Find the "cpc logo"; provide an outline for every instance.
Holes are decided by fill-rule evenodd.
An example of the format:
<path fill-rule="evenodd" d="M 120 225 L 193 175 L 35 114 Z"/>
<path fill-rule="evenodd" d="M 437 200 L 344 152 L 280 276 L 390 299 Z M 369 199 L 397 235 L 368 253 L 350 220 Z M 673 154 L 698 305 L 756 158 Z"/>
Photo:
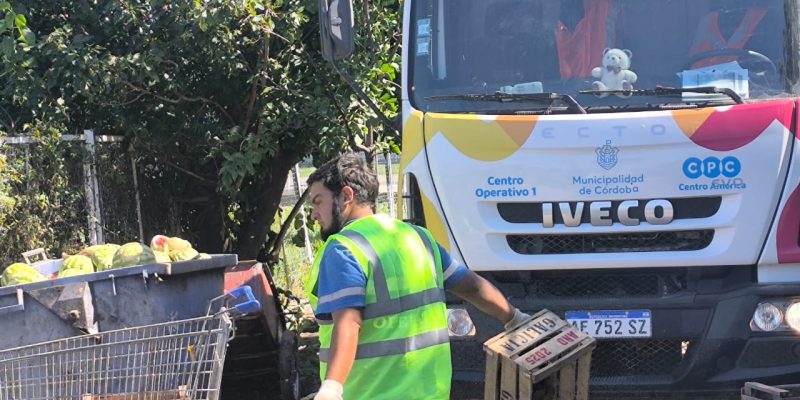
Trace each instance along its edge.
<path fill-rule="evenodd" d="M 737 158 L 728 156 L 722 159 L 715 157 L 709 157 L 702 160 L 694 157 L 687 159 L 683 164 L 683 172 L 685 176 L 691 179 L 696 179 L 704 176 L 708 178 L 716 178 L 721 175 L 728 178 L 735 178 L 741 171 L 741 163 Z"/>

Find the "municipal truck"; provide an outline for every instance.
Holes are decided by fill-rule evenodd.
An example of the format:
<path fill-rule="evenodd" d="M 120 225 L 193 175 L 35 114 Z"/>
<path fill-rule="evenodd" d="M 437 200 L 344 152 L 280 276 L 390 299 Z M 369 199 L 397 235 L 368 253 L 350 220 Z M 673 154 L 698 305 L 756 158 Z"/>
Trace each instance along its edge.
<path fill-rule="evenodd" d="M 735 390 L 748 380 L 767 384 L 800 383 L 800 157 L 798 142 L 800 63 L 800 0 L 407 0 L 403 2 L 401 208 L 406 220 L 426 226 L 451 255 L 498 286 L 514 306 L 531 314 L 546 307 L 599 341 L 592 359 L 590 384 L 593 392 L 636 393 L 683 390 Z M 455 383 L 483 382 L 483 342 L 503 328 L 495 321 L 453 298 L 448 304 Z M 351 53 L 352 17 L 347 0 L 320 0 L 324 54 L 334 62 Z"/>

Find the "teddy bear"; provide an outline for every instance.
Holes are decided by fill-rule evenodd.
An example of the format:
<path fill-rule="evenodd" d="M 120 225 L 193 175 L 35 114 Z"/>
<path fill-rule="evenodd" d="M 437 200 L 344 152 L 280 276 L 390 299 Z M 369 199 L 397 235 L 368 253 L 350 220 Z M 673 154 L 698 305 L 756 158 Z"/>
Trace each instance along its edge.
<path fill-rule="evenodd" d="M 592 76 L 600 79 L 592 83 L 593 89 L 598 91 L 617 90 L 623 90 L 628 91 L 633 89 L 633 85 L 638 79 L 637 74 L 630 70 L 629 71 L 632 54 L 629 49 L 605 48 L 603 55 L 602 67 L 596 67 L 592 69 Z M 621 97 L 625 97 L 625 93 L 616 94 Z M 599 94 L 602 98 L 608 94 Z"/>

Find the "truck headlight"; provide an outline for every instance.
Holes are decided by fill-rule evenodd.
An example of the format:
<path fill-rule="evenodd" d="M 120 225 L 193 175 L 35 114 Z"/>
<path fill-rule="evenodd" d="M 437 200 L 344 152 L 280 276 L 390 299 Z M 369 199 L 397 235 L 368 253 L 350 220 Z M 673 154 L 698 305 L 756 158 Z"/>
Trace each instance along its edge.
<path fill-rule="evenodd" d="M 795 302 L 790 304 L 785 313 L 784 318 L 788 326 L 794 330 L 800 333 L 800 302 Z"/>
<path fill-rule="evenodd" d="M 450 336 L 454 336 L 461 337 L 470 335 L 474 335 L 475 327 L 467 311 L 461 308 L 447 309 L 447 323 Z"/>
<path fill-rule="evenodd" d="M 764 303 L 759 303 L 753 315 L 753 323 L 760 331 L 773 331 L 780 327 L 783 321 L 783 314 L 777 306 L 768 302 L 762 302 Z"/>

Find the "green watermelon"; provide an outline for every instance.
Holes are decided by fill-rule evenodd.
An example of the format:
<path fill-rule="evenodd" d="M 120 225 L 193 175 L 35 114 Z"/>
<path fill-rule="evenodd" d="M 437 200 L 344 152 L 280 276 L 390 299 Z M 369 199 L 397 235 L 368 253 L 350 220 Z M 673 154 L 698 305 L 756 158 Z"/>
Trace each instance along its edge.
<path fill-rule="evenodd" d="M 94 265 L 96 271 L 102 271 L 107 270 L 112 268 L 113 258 L 116 252 L 121 246 L 114 244 L 106 244 L 104 245 L 98 245 L 99 248 L 95 250 L 91 256 L 92 261 Z"/>
<path fill-rule="evenodd" d="M 72 276 L 93 273 L 94 271 L 94 267 L 91 258 L 79 254 L 70 256 L 64 260 L 64 262 L 59 271 L 58 277 Z"/>
<path fill-rule="evenodd" d="M 132 242 L 123 245 L 116 251 L 113 257 L 112 266 L 113 269 L 140 265 L 151 264 L 157 262 L 152 250 L 148 246 L 141 243 Z"/>
<path fill-rule="evenodd" d="M 199 256 L 199 252 L 190 247 L 179 250 L 174 250 L 169 252 L 169 256 L 171 260 L 175 262 L 193 260 Z"/>
<path fill-rule="evenodd" d="M 9 286 L 30 283 L 42 281 L 46 279 L 40 272 L 31 266 L 25 263 L 15 263 L 6 267 L 0 279 L 0 286 Z"/>

